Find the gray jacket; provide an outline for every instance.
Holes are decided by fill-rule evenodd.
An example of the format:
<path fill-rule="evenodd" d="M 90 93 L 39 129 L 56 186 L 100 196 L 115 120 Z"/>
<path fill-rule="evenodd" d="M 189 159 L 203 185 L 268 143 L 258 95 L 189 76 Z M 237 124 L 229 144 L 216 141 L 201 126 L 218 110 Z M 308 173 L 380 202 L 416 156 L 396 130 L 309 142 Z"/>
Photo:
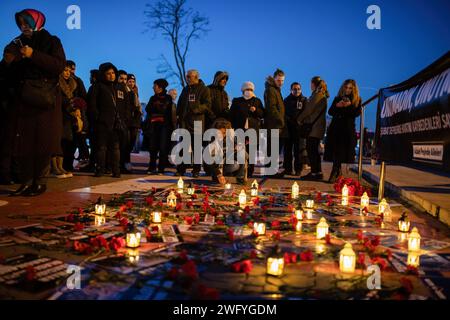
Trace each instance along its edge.
<path fill-rule="evenodd" d="M 304 123 L 311 123 L 321 114 L 317 121 L 313 124 L 312 130 L 309 136 L 316 138 L 323 139 L 325 133 L 326 127 L 326 117 L 327 101 L 327 97 L 321 92 L 315 91 L 308 100 L 305 107 L 304 111 L 300 114 L 297 120 L 301 127 Z"/>

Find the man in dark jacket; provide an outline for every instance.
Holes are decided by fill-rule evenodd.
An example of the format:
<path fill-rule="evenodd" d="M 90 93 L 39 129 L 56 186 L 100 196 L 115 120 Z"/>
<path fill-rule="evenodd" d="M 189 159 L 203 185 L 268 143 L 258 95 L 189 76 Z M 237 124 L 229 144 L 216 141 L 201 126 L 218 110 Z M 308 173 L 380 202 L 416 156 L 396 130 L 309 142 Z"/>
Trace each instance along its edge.
<path fill-rule="evenodd" d="M 99 66 L 99 80 L 93 87 L 89 99 L 89 109 L 92 114 L 92 119 L 94 119 L 94 129 L 96 145 L 97 165 L 95 177 L 100 177 L 104 175 L 105 171 L 107 150 L 111 150 L 112 159 L 111 162 L 113 177 L 120 178 L 120 143 L 121 137 L 127 129 L 126 125 L 127 121 L 126 115 L 129 108 L 129 101 L 126 90 L 125 85 L 116 82 L 117 69 L 112 63 L 105 63 Z"/>
<path fill-rule="evenodd" d="M 209 128 L 213 122 L 217 118 L 221 118 L 229 120 L 229 101 L 227 92 L 225 91 L 225 87 L 228 81 L 229 77 L 228 73 L 224 71 L 219 71 L 215 73 L 213 84 L 209 85 L 208 87 L 210 91 L 211 99 L 211 110 L 214 115 L 214 119 L 207 119 L 207 127 Z"/>
<path fill-rule="evenodd" d="M 16 23 L 22 34 L 9 44 L 5 49 L 2 63 L 10 80 L 8 84 L 14 93 L 11 117 L 8 122 L 7 136 L 2 147 L 13 151 L 13 156 L 17 158 L 20 174 L 19 179 L 22 184 L 11 196 L 34 196 L 39 195 L 46 191 L 46 184 L 45 177 L 49 171 L 51 154 L 59 152 L 62 128 L 61 95 L 57 87 L 58 77 L 63 70 L 66 62 L 64 50 L 59 39 L 43 29 L 45 22 L 45 17 L 41 12 L 31 9 L 27 9 L 15 14 Z M 39 85 L 43 88 L 36 92 L 34 85 Z"/>
<path fill-rule="evenodd" d="M 281 93 L 281 88 L 284 84 L 285 76 L 284 72 L 278 68 L 271 77 L 270 75 L 266 80 L 264 96 L 265 114 L 265 126 L 268 130 L 267 143 L 267 153 L 270 154 L 271 150 L 271 129 L 279 129 L 279 148 L 278 153 L 280 154 L 284 144 L 284 141 L 287 136 L 287 129 L 285 123 L 285 108 L 283 99 Z M 284 176 L 284 171 L 276 175 L 278 177 Z"/>
<path fill-rule="evenodd" d="M 302 167 L 306 159 L 306 139 L 300 137 L 299 130 L 299 125 L 297 120 L 306 105 L 307 99 L 302 93 L 301 85 L 297 82 L 291 83 L 291 93 L 284 101 L 286 111 L 285 116 L 285 122 L 287 126 L 288 137 L 284 147 L 284 161 L 283 161 L 285 172 L 288 174 L 292 174 L 297 176 L 301 176 Z M 294 156 L 294 172 L 292 172 L 292 168 L 293 154 Z"/>
<path fill-rule="evenodd" d="M 191 134 L 191 142 L 192 150 L 195 150 L 194 141 L 194 122 L 199 122 L 201 126 L 201 132 L 195 133 L 196 134 L 202 135 L 205 130 L 205 125 L 206 119 L 213 119 L 214 116 L 211 110 L 211 103 L 210 90 L 205 86 L 203 81 L 199 78 L 199 74 L 197 70 L 189 70 L 187 73 L 186 78 L 188 85 L 183 90 L 178 101 L 177 110 L 177 115 L 181 128 L 188 130 Z M 198 177 L 201 169 L 201 164 L 195 164 L 193 160 L 193 177 Z M 186 170 L 186 164 L 182 164 L 177 167 L 177 176 L 184 175 Z"/>

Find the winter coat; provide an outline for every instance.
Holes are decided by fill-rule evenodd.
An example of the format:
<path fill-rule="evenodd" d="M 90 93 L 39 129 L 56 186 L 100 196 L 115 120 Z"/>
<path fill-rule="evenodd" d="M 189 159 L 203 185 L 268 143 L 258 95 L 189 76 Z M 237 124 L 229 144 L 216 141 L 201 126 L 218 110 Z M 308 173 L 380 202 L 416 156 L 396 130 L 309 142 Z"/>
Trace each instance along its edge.
<path fill-rule="evenodd" d="M 256 97 L 247 100 L 243 97 L 233 99 L 232 104 L 230 110 L 230 116 L 233 129 L 245 129 L 245 124 L 248 118 L 248 128 L 252 128 L 258 131 L 261 127 L 261 120 L 264 116 L 264 112 L 263 105 L 260 99 Z M 253 106 L 257 109 L 253 112 L 249 111 L 251 106 Z"/>
<path fill-rule="evenodd" d="M 314 123 L 311 131 L 309 137 L 315 137 L 313 138 L 323 139 L 325 133 L 326 125 L 327 96 L 323 93 L 319 91 L 315 91 L 308 100 L 304 109 L 303 112 L 299 115 L 298 120 L 299 125 L 301 126 L 305 123 L 311 123 L 319 116 L 316 122 Z"/>
<path fill-rule="evenodd" d="M 76 97 L 78 85 L 76 80 L 71 77 L 67 80 L 64 79 L 61 74 L 59 82 L 59 87 L 61 91 L 62 95 L 62 125 L 63 123 L 62 139 L 72 141 L 74 137 L 73 134 L 74 118 L 73 114 L 76 110 L 73 104 L 73 99 Z"/>
<path fill-rule="evenodd" d="M 217 118 L 224 118 L 229 120 L 229 111 L 230 113 L 228 95 L 224 88 L 218 84 L 224 77 L 228 77 L 228 73 L 224 72 L 216 72 L 214 79 L 213 84 L 209 85 L 208 87 L 210 91 L 211 99 L 211 110 L 214 116 L 214 119 L 207 119 L 211 124 L 213 120 Z"/>
<path fill-rule="evenodd" d="M 347 107 L 337 107 L 336 104 L 340 102 L 344 97 L 336 97 L 333 102 L 328 112 L 329 115 L 333 117 L 327 131 L 327 134 L 325 142 L 325 147 L 324 160 L 329 161 L 336 161 L 342 163 L 353 163 L 356 155 L 355 150 L 357 143 L 357 137 L 355 127 L 355 120 L 361 113 L 361 98 L 356 106 L 353 104 Z M 352 97 L 349 95 L 348 99 L 352 102 Z"/>
<path fill-rule="evenodd" d="M 44 110 L 23 103 L 21 98 L 23 82 L 28 79 L 44 79 L 57 85 L 59 77 L 65 66 L 65 54 L 60 40 L 44 29 L 39 31 L 35 31 L 31 37 L 19 36 L 23 45 L 27 45 L 33 49 L 32 58 L 22 58 L 17 45 L 13 41 L 4 49 L 16 55 L 14 61 L 7 65 L 5 61 L 1 62 L 3 71 L 6 75 L 8 90 L 12 93 L 11 110 L 5 131 L 5 139 L 2 147 L 12 152 L 14 156 L 23 157 L 48 156 L 61 151 L 62 114 L 61 109 L 61 95 L 57 87 L 54 92 L 56 99 L 55 105 L 51 106 Z"/>
<path fill-rule="evenodd" d="M 121 126 L 123 130 L 129 121 L 131 113 L 130 102 L 125 85 L 114 82 L 109 82 L 103 79 L 103 75 L 108 69 L 112 68 L 116 70 L 112 64 L 107 63 L 100 66 L 100 79 L 92 86 L 92 90 L 89 95 L 88 109 L 94 122 L 94 130 L 100 127 L 109 131 L 118 130 Z"/>
<path fill-rule="evenodd" d="M 205 86 L 203 81 L 200 79 L 198 84 L 186 86 L 182 91 L 179 98 L 177 106 L 177 115 L 181 128 L 187 129 L 189 132 L 194 133 L 194 121 L 200 121 L 202 125 L 202 133 L 204 132 L 206 119 L 214 119 L 214 116 L 211 110 L 211 103 L 210 90 Z"/>
<path fill-rule="evenodd" d="M 151 151 L 157 151 L 157 148 L 160 144 L 158 140 L 161 139 L 159 131 L 163 129 L 171 133 L 175 128 L 173 127 L 172 110 L 173 104 L 171 95 L 170 97 L 166 92 L 160 94 L 156 94 L 152 96 L 147 104 L 146 109 L 147 116 L 144 122 L 144 129 L 143 127 L 146 148 Z M 170 135 L 165 135 L 169 137 L 170 139 Z"/>
<path fill-rule="evenodd" d="M 266 79 L 264 96 L 265 114 L 265 128 L 270 129 L 280 129 L 279 137 L 283 138 L 287 136 L 287 132 L 285 122 L 285 108 L 283 99 L 281 94 L 281 90 L 275 85 L 275 81 L 273 77 L 270 76 Z"/>

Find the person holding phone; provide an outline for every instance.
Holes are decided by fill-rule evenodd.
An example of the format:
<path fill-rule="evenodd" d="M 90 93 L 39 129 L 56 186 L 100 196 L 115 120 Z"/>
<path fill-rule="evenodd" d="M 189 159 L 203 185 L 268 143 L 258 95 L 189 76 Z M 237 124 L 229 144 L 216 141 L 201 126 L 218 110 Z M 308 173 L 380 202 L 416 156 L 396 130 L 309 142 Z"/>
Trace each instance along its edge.
<path fill-rule="evenodd" d="M 341 168 L 341 163 L 353 163 L 355 159 L 355 151 L 357 140 L 355 125 L 355 118 L 361 114 L 361 99 L 356 81 L 352 79 L 348 79 L 343 82 L 337 96 L 334 100 L 328 112 L 329 115 L 333 117 L 327 132 L 325 147 L 324 160 L 333 162 L 333 167 L 328 181 L 333 184 L 342 173 Z"/>
<path fill-rule="evenodd" d="M 7 136 L 1 147 L 12 152 L 18 166 L 20 187 L 15 191 L 10 196 L 36 196 L 46 192 L 46 176 L 49 171 L 51 155 L 57 153 L 60 149 L 62 127 L 61 94 L 58 89 L 57 85 L 60 75 L 64 69 L 66 62 L 64 50 L 59 38 L 50 34 L 44 27 L 46 19 L 43 13 L 33 9 L 26 9 L 15 14 L 16 23 L 22 33 L 16 39 L 6 46 L 1 63 L 2 69 L 9 81 L 8 85 L 13 94 L 12 110 L 7 123 Z"/>

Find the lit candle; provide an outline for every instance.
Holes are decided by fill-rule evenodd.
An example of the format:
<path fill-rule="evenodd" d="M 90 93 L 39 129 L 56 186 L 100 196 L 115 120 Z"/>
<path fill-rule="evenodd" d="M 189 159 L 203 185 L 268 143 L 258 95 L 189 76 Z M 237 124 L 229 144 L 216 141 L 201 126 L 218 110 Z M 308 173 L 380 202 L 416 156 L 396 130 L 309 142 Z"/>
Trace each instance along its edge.
<path fill-rule="evenodd" d="M 348 188 L 348 186 L 345 184 L 342 189 L 342 197 L 347 197 L 349 196 L 348 191 L 349 193 Z"/>
<path fill-rule="evenodd" d="M 132 248 L 136 248 L 140 246 L 140 242 L 141 236 L 140 232 L 128 232 L 126 235 L 126 243 L 127 247 Z"/>
<path fill-rule="evenodd" d="M 269 275 L 275 276 L 279 276 L 283 275 L 284 267 L 284 258 L 279 249 L 277 245 L 269 257 L 268 256 L 267 262 L 266 273 Z"/>
<path fill-rule="evenodd" d="M 378 208 L 378 214 L 382 214 L 383 212 L 383 215 L 385 211 L 388 207 L 389 206 L 386 200 L 386 199 L 383 198 L 379 203 Z"/>
<path fill-rule="evenodd" d="M 173 208 L 175 208 L 176 207 L 177 199 L 175 194 L 172 190 L 167 198 L 167 203 L 168 207 Z"/>
<path fill-rule="evenodd" d="M 292 195 L 292 199 L 297 199 L 299 195 L 299 184 L 298 186 L 297 182 L 294 182 L 292 186 L 292 190 L 291 195 Z"/>
<path fill-rule="evenodd" d="M 401 217 L 398 221 L 398 225 L 399 231 L 404 232 L 409 232 L 410 227 L 410 223 L 408 217 L 407 219 L 407 215 L 404 211 L 404 213 L 402 213 Z"/>
<path fill-rule="evenodd" d="M 306 218 L 309 220 L 313 219 L 313 210 L 307 209 L 306 212 Z"/>
<path fill-rule="evenodd" d="M 266 227 L 265 223 L 261 222 L 255 222 L 253 226 L 254 233 L 259 236 L 264 235 L 266 232 Z"/>
<path fill-rule="evenodd" d="M 188 195 L 193 195 L 195 193 L 195 189 L 193 183 L 191 183 L 193 182 L 189 183 L 187 190 Z"/>
<path fill-rule="evenodd" d="M 297 220 L 303 220 L 303 211 L 300 209 L 296 209 L 295 212 L 295 216 Z"/>
<path fill-rule="evenodd" d="M 348 197 L 342 197 L 341 204 L 343 206 L 347 206 L 349 204 L 349 200 Z"/>
<path fill-rule="evenodd" d="M 355 270 L 356 259 L 356 255 L 352 248 L 352 246 L 350 243 L 346 243 L 344 247 L 340 252 L 340 271 L 346 273 L 353 273 Z"/>
<path fill-rule="evenodd" d="M 155 223 L 161 223 L 162 221 L 162 213 L 158 211 L 154 211 L 153 213 L 152 211 L 152 222 Z"/>
<path fill-rule="evenodd" d="M 177 185 L 178 193 L 182 194 L 184 189 L 184 182 L 182 178 L 180 177 L 177 183 Z"/>
<path fill-rule="evenodd" d="M 365 191 L 363 195 L 361 198 L 361 206 L 362 208 L 369 207 L 370 202 L 370 198 L 369 198 L 367 193 Z"/>
<path fill-rule="evenodd" d="M 314 200 L 310 199 L 306 200 L 306 208 L 311 209 L 315 208 L 314 207 Z"/>
<path fill-rule="evenodd" d="M 104 215 L 106 212 L 106 204 L 103 202 L 102 197 L 99 197 L 96 204 L 95 205 L 95 214 L 100 215 Z"/>
<path fill-rule="evenodd" d="M 239 195 L 239 204 L 241 207 L 245 207 L 247 202 L 247 197 L 245 191 L 242 189 Z"/>
<path fill-rule="evenodd" d="M 420 251 L 420 242 L 421 237 L 416 227 L 414 227 L 409 235 L 408 244 L 408 250 L 411 251 Z"/>
<path fill-rule="evenodd" d="M 253 197 L 257 197 L 258 195 L 258 190 L 259 186 L 256 180 L 254 180 L 251 186 L 251 196 Z"/>
<path fill-rule="evenodd" d="M 411 251 L 413 252 L 409 252 L 407 258 L 407 265 L 410 266 L 415 267 L 417 268 L 420 264 L 420 254 L 417 252 Z"/>
<path fill-rule="evenodd" d="M 227 190 L 228 191 L 232 189 L 232 185 L 230 183 L 226 183 L 225 186 L 225 190 Z"/>
<path fill-rule="evenodd" d="M 323 239 L 328 233 L 328 229 L 329 227 L 324 217 L 322 217 L 317 225 L 316 229 L 316 233 L 317 239 Z"/>

